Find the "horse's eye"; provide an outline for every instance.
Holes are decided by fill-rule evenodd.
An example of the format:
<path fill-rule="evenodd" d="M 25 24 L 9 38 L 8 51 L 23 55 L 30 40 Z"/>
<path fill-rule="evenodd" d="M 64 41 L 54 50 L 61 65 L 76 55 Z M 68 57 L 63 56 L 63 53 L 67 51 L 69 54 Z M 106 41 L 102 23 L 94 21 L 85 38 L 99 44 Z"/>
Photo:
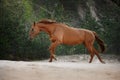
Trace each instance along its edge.
<path fill-rule="evenodd" d="M 34 31 L 34 29 L 30 30 L 33 31 Z"/>

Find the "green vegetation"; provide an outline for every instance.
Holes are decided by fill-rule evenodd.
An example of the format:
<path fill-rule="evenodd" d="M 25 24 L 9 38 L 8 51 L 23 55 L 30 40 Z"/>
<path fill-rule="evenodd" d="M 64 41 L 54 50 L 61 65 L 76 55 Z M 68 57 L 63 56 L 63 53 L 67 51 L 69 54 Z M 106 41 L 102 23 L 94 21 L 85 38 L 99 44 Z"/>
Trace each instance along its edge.
<path fill-rule="evenodd" d="M 115 54 L 119 54 L 120 50 L 120 43 L 119 45 L 120 37 L 119 31 L 120 29 L 120 7 L 118 3 L 113 0 L 107 0 L 112 3 L 108 5 L 106 0 L 106 4 L 103 0 L 94 0 L 95 5 L 96 3 L 97 13 L 100 19 L 96 21 L 91 15 L 89 8 L 85 0 L 0 0 L 0 49 L 0 59 L 20 60 L 35 60 L 44 59 L 49 57 L 49 53 L 48 49 L 51 42 L 49 41 L 49 37 L 47 34 L 43 32 L 32 41 L 28 40 L 29 34 L 29 30 L 31 26 L 34 21 L 38 21 L 44 18 L 54 19 L 55 20 L 59 22 L 62 22 L 70 26 L 72 26 L 80 28 L 84 28 L 96 31 L 103 40 L 105 41 L 107 49 L 105 53 L 108 54 L 112 53 Z M 57 55 L 64 55 L 77 54 L 81 54 L 86 52 L 86 50 L 83 45 L 69 46 L 65 45 L 61 45 L 57 47 L 56 51 Z M 83 20 L 81 19 L 79 14 L 78 13 L 79 9 L 78 6 L 82 6 L 82 9 L 85 10 L 85 15 Z M 92 5 L 93 4 L 90 0 L 86 0 Z M 102 5 L 97 3 L 100 3 L 101 1 Z M 95 46 L 97 47 L 96 43 Z"/>

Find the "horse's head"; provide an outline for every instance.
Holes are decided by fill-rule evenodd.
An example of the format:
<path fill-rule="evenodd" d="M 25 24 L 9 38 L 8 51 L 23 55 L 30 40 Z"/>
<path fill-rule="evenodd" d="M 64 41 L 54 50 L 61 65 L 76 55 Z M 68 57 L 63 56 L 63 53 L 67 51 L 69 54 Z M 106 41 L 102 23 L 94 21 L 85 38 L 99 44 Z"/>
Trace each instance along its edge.
<path fill-rule="evenodd" d="M 38 24 L 34 22 L 30 30 L 29 35 L 30 39 L 32 39 L 39 34 L 40 30 Z"/>
<path fill-rule="evenodd" d="M 46 19 L 44 19 L 36 23 L 34 21 L 34 23 L 31 28 L 29 34 L 30 39 L 32 39 L 40 33 L 40 31 L 45 31 L 42 29 L 45 29 L 45 27 L 48 28 L 45 26 L 49 26 L 49 25 L 57 22 L 52 20 Z M 46 31 L 47 31 L 47 30 L 46 29 Z"/>

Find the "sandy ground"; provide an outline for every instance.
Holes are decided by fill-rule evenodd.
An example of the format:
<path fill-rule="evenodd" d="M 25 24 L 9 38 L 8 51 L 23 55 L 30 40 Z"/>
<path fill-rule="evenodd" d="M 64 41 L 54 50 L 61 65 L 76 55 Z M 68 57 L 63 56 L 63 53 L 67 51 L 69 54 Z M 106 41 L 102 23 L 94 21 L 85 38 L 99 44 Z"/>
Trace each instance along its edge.
<path fill-rule="evenodd" d="M 92 62 L 94 63 L 89 64 L 88 61 L 84 60 L 82 62 L 82 60 L 77 61 L 76 57 L 79 58 L 81 58 L 77 56 L 72 56 L 72 60 L 68 58 L 71 58 L 71 56 L 63 57 L 59 57 L 59 60 L 51 63 L 47 62 L 47 60 L 41 61 L 33 61 L 29 62 L 21 61 L 15 61 L 1 60 L 0 63 L 0 80 L 120 80 L 120 63 L 116 61 L 117 62 L 109 62 L 108 60 L 106 64 L 102 64 L 96 59 Z M 60 60 L 64 58 L 66 59 L 64 60 Z"/>

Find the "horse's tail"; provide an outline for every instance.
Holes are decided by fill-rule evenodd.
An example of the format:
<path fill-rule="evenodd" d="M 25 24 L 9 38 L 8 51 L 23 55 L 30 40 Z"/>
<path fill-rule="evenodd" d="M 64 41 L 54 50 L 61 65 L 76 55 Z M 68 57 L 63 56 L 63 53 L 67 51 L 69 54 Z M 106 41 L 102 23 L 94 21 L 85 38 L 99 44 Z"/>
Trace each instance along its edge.
<path fill-rule="evenodd" d="M 103 53 L 105 50 L 105 45 L 103 41 L 103 40 L 100 39 L 96 32 L 93 32 L 95 36 L 95 38 L 101 49 L 101 53 Z"/>

